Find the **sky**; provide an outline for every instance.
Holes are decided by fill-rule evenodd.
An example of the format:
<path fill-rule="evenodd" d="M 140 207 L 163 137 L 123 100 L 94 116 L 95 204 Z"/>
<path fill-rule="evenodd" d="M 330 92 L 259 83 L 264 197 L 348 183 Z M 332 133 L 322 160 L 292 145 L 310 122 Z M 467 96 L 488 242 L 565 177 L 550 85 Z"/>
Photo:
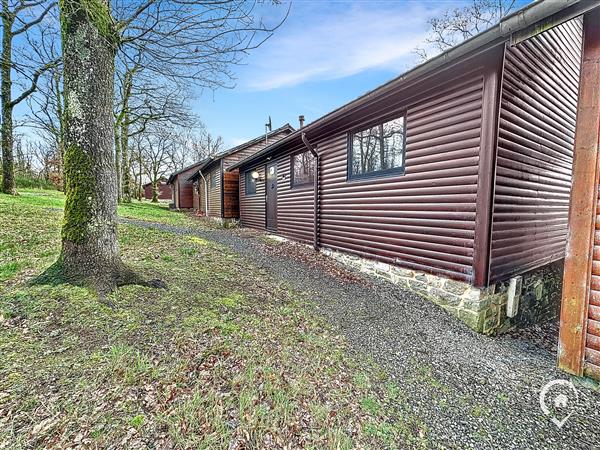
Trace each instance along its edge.
<path fill-rule="evenodd" d="M 288 123 L 297 128 L 299 115 L 304 115 L 307 124 L 371 90 L 400 75 L 420 62 L 414 48 L 426 46 L 430 18 L 440 16 L 444 11 L 470 4 L 472 0 L 292 0 L 281 0 L 281 5 L 273 5 L 273 0 L 260 0 L 260 12 L 267 24 L 279 24 L 289 8 L 288 18 L 263 45 L 251 51 L 241 64 L 231 68 L 235 77 L 233 89 L 197 90 L 189 104 L 213 136 L 222 136 L 228 149 L 261 135 L 270 116 L 274 129 Z M 24 114 L 27 108 L 24 101 L 16 111 L 16 116 Z M 516 8 L 521 7 L 530 0 L 516 0 Z"/>
<path fill-rule="evenodd" d="M 198 92 L 192 107 L 213 135 L 222 135 L 227 146 L 237 145 L 264 133 L 264 125 L 271 115 L 274 129 L 286 123 L 298 127 L 298 115 L 303 114 L 308 123 L 408 70 L 419 62 L 414 48 L 423 45 L 428 31 L 427 20 L 448 8 L 462 6 L 462 1 L 346 1 L 294 0 L 288 18 L 272 37 L 247 57 L 243 65 L 234 67 L 236 80 L 234 89 Z M 269 20 L 284 16 L 289 2 L 268 9 Z"/>

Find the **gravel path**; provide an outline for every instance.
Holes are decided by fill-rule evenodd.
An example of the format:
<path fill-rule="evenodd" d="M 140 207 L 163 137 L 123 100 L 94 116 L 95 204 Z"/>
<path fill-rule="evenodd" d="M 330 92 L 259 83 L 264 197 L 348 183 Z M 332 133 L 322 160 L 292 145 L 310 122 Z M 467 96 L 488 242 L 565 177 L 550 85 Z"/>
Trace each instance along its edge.
<path fill-rule="evenodd" d="M 568 410 L 572 415 L 562 428 L 558 428 L 540 410 L 539 397 L 542 387 L 551 380 L 570 378 L 555 368 L 556 354 L 526 341 L 509 337 L 489 338 L 475 333 L 430 302 L 413 293 L 383 281 L 352 273 L 353 282 L 343 275 L 348 271 L 327 258 L 316 254 L 307 247 L 286 243 L 290 251 L 274 250 L 259 233 L 245 230 L 191 229 L 121 218 L 125 223 L 181 234 L 197 235 L 224 245 L 247 258 L 256 266 L 289 284 L 291 288 L 306 292 L 313 298 L 322 314 L 346 337 L 353 351 L 371 357 L 388 371 L 402 387 L 404 395 L 399 398 L 398 411 L 415 430 L 423 429 L 431 447 L 468 448 L 536 449 L 555 448 L 584 449 L 600 448 L 600 394 L 592 389 L 592 383 L 574 379 L 578 398 L 571 395 Z M 565 389 L 552 389 L 548 397 L 550 407 L 557 393 L 566 393 Z"/>

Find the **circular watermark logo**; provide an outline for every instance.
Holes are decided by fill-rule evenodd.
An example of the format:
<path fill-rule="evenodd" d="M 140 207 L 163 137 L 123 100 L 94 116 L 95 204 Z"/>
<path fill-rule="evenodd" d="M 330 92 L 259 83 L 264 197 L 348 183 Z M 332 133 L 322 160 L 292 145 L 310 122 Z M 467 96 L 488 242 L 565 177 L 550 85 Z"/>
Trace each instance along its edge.
<path fill-rule="evenodd" d="M 549 382 L 542 387 L 539 398 L 540 406 L 543 413 L 560 429 L 574 413 L 579 394 L 572 382 L 568 380 L 557 379 Z"/>

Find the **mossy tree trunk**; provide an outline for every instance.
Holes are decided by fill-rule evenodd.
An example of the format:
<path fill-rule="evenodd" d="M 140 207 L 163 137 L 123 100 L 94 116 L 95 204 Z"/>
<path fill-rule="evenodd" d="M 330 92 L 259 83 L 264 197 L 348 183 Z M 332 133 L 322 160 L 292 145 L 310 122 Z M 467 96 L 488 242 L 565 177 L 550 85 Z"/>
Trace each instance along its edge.
<path fill-rule="evenodd" d="M 65 188 L 66 198 L 64 224 L 62 231 L 62 249 L 61 260 L 63 273 L 70 279 L 90 284 L 102 291 L 109 290 L 120 284 L 126 271 L 120 261 L 117 237 L 117 185 L 114 154 L 113 113 L 113 91 L 115 56 L 117 48 L 117 36 L 106 0 L 61 0 L 60 11 L 63 43 L 64 81 L 66 116 L 65 145 Z"/>
<path fill-rule="evenodd" d="M 155 176 L 152 181 L 152 200 L 150 200 L 154 203 L 158 203 L 158 183 L 157 176 Z"/>

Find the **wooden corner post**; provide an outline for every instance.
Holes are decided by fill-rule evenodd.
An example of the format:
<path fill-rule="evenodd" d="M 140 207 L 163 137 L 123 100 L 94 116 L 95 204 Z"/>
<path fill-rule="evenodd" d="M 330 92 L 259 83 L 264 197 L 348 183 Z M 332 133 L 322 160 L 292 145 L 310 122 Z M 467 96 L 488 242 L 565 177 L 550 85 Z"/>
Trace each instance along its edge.
<path fill-rule="evenodd" d="M 558 363 L 561 369 L 576 375 L 583 375 L 587 321 L 591 281 L 598 194 L 598 155 L 600 139 L 600 8 L 596 8 L 584 15 L 583 31 L 584 35 L 575 140 L 572 183 L 561 309 Z"/>

